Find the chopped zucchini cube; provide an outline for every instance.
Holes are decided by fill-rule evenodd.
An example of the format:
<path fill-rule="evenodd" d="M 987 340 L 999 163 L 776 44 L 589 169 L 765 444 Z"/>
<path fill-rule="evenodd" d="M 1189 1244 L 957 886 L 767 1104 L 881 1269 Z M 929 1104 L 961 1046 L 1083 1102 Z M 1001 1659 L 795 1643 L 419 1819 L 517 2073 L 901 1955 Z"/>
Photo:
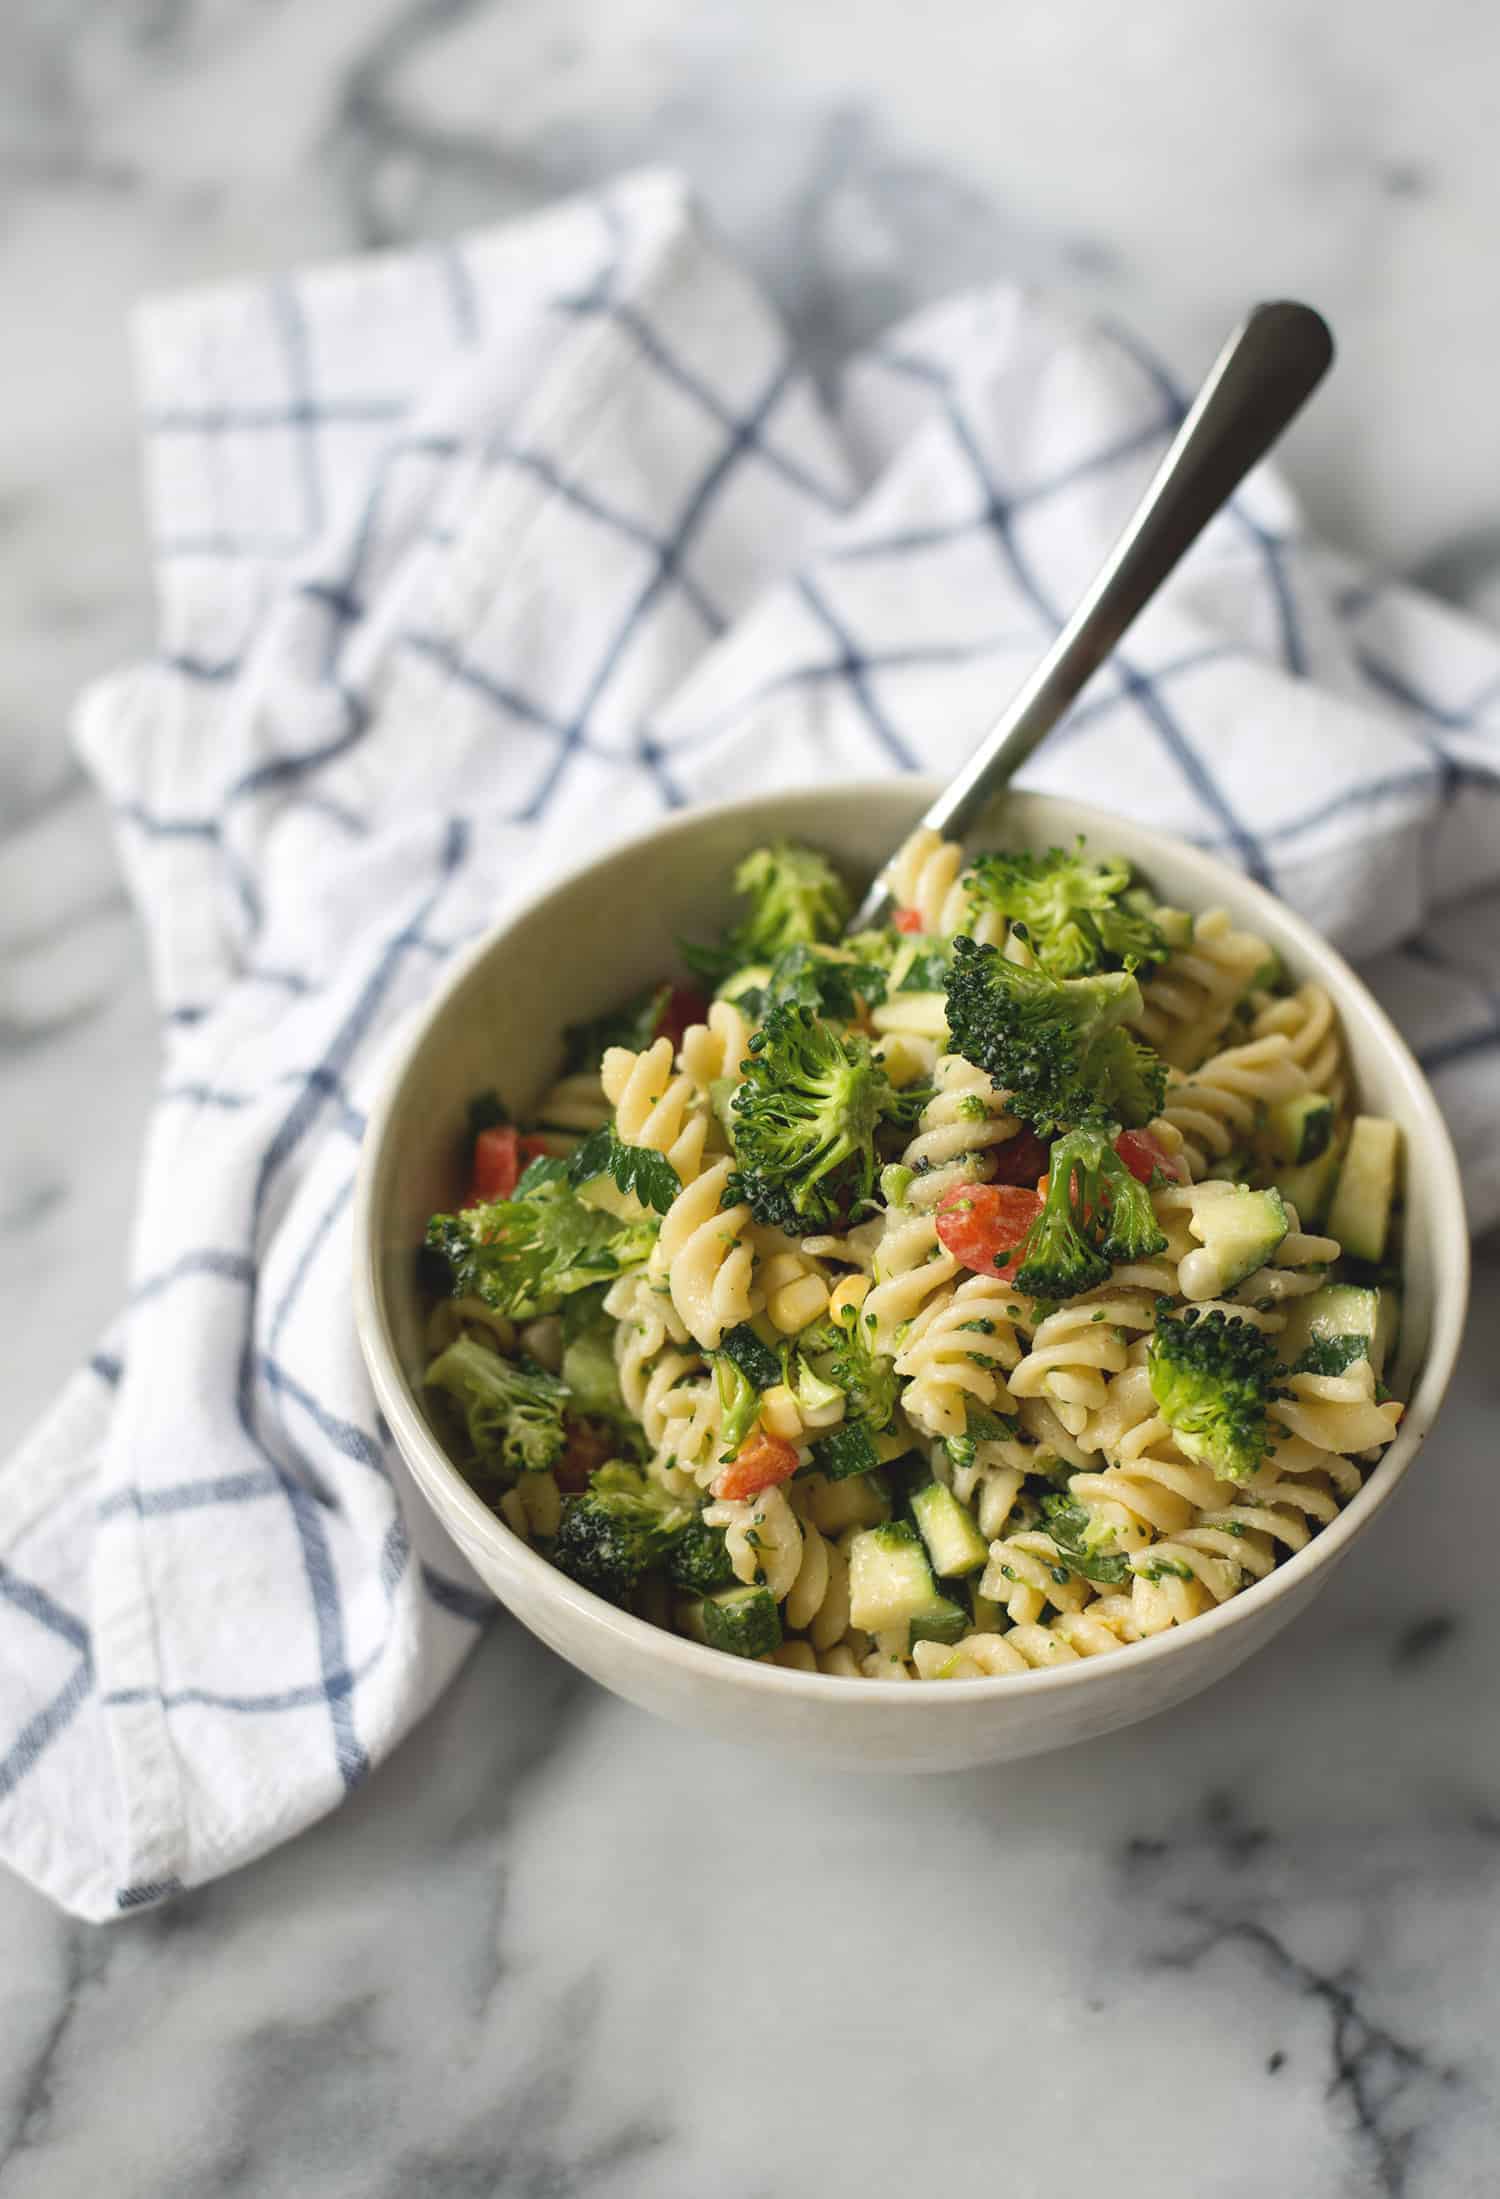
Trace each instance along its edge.
<path fill-rule="evenodd" d="M 1329 1284 L 1291 1303 L 1284 1331 L 1278 1341 L 1282 1362 L 1291 1365 L 1309 1357 L 1335 1371 L 1338 1362 L 1351 1365 L 1356 1359 L 1368 1359 L 1377 1378 L 1381 1375 L 1399 1323 L 1399 1294 L 1388 1288 L 1377 1289 L 1345 1284 Z"/>
<path fill-rule="evenodd" d="M 1288 1233 L 1291 1222 L 1281 1195 L 1276 1189 L 1256 1190 L 1241 1186 L 1203 1206 L 1193 1217 L 1191 1227 L 1204 1249 L 1187 1254 L 1179 1265 L 1181 1290 L 1191 1299 L 1215 1298 L 1239 1284 L 1268 1262 Z"/>
<path fill-rule="evenodd" d="M 903 1522 L 891 1522 L 856 1532 L 848 1548 L 852 1625 L 872 1634 L 907 1626 L 915 1619 L 941 1613 L 948 1604 L 936 1588 L 923 1545 L 913 1528 Z"/>
<path fill-rule="evenodd" d="M 1328 1216 L 1328 1232 L 1352 1258 L 1369 1263 L 1377 1263 L 1384 1257 L 1396 1187 L 1400 1148 L 1400 1130 L 1395 1122 L 1382 1118 L 1359 1116 L 1353 1125 Z"/>
<path fill-rule="evenodd" d="M 1281 1167 L 1276 1171 L 1275 1182 L 1285 1202 L 1295 1209 L 1301 1224 L 1307 1228 L 1320 1229 L 1325 1222 L 1339 1172 L 1342 1155 L 1342 1142 L 1335 1138 L 1317 1158 L 1300 1165 Z"/>
<path fill-rule="evenodd" d="M 947 1486 L 934 1480 L 913 1492 L 909 1500 L 913 1518 L 927 1548 L 933 1571 L 942 1578 L 958 1578 L 982 1569 L 988 1559 L 988 1547 L 967 1509 Z"/>
<path fill-rule="evenodd" d="M 970 1614 L 961 1604 L 947 1599 L 941 1599 L 931 1611 L 913 1618 L 909 1626 L 909 1643 L 914 1646 L 919 1640 L 954 1645 L 971 1630 Z"/>
<path fill-rule="evenodd" d="M 1280 1165 L 1296 1167 L 1315 1161 L 1328 1149 L 1333 1134 L 1335 1113 L 1332 1101 L 1320 1092 L 1298 1094 L 1272 1108 L 1267 1119 L 1267 1133 L 1272 1154 Z"/>
<path fill-rule="evenodd" d="M 814 1467 L 831 1482 L 872 1472 L 880 1463 L 880 1457 L 869 1429 L 862 1422 L 846 1422 L 812 1445 Z"/>

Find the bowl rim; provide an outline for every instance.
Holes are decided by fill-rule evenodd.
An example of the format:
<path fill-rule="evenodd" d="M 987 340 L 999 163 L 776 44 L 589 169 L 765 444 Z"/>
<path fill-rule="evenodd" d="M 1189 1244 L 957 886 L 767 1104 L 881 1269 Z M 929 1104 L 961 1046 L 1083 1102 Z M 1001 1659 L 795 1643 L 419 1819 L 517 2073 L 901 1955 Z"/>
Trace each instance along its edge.
<path fill-rule="evenodd" d="M 606 864 L 693 834 L 710 822 L 763 813 L 771 804 L 857 803 L 901 791 L 925 805 L 942 782 L 916 774 L 816 782 L 693 807 L 617 840 L 548 877 L 459 954 L 418 1013 L 371 1106 L 359 1157 L 353 1218 L 354 1313 L 358 1341 L 383 1415 L 415 1479 L 433 1508 L 437 1488 L 477 1540 L 490 1545 L 499 1571 L 529 1583 L 607 1641 L 611 1637 L 700 1681 L 827 1702 L 833 1689 L 851 1708 L 919 1701 L 924 1717 L 962 1714 L 960 1708 L 1015 1693 L 1018 1679 L 1027 1695 L 1081 1688 L 1115 1660 L 1090 1656 L 1068 1664 L 967 1680 L 962 1687 L 914 1689 L 910 1680 L 865 1679 L 855 1688 L 838 1676 L 731 1658 L 621 1610 L 569 1579 L 507 1526 L 471 1489 L 430 1428 L 401 1367 L 385 1308 L 378 1223 L 388 1135 L 406 1078 L 450 1000 L 523 918 L 534 917 Z M 1314 977 L 1329 963 L 1358 994 L 1399 1078 L 1432 1160 L 1435 1192 L 1433 1298 L 1426 1351 L 1398 1433 L 1369 1477 L 1337 1517 L 1260 1579 L 1185 1625 L 1128 1645 L 1130 1670 L 1140 1672 L 1253 1619 L 1335 1562 L 1387 1504 L 1437 1420 L 1463 1339 L 1470 1285 L 1470 1243 L 1459 1168 L 1447 1127 L 1429 1082 L 1400 1033 L 1351 965 L 1290 904 L 1195 844 L 1073 797 L 1017 787 L 1001 798 L 1067 810 L 1091 839 L 1125 828 L 1150 862 L 1152 849 L 1194 874 L 1197 909 L 1224 904 L 1237 921 L 1265 920 L 1290 933 Z"/>

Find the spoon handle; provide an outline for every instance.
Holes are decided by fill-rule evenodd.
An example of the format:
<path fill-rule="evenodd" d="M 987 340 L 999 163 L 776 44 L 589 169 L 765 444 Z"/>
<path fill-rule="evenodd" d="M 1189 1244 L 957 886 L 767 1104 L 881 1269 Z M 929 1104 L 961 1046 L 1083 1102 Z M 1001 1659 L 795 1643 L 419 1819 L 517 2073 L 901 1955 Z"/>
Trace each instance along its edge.
<path fill-rule="evenodd" d="M 993 795 L 1007 783 L 1057 722 L 1206 525 L 1282 432 L 1329 368 L 1335 351 L 1330 331 L 1318 313 L 1302 303 L 1281 301 L 1258 304 L 1224 346 L 1154 477 L 1092 586 L 1036 669 L 971 757 L 926 813 L 923 823 L 945 836 L 961 837 Z M 887 919 L 892 896 L 878 877 L 849 928 L 866 929 Z"/>

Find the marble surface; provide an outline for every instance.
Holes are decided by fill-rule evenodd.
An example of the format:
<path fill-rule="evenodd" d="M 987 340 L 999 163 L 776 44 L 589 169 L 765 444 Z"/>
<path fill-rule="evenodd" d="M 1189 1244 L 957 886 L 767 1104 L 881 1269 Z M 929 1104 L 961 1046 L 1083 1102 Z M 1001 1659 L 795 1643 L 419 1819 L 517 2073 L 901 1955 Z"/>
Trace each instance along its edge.
<path fill-rule="evenodd" d="M 1211 1696 L 1143 1729 L 1050 1761 L 919 1784 L 809 1776 L 676 1735 L 596 1693 L 502 1619 L 436 1716 L 336 1819 L 238 1878 L 107 1932 L 71 1927 L 15 1881 L 0 1879 L 0 2199 L 79 2194 L 714 2194 L 751 2199 L 986 2178 L 1020 2194 L 1103 2172 L 1121 2199 L 1231 2199 L 1244 2192 L 1466 2196 L 1494 2190 L 1500 1805 L 1492 1688 L 1500 1647 L 1487 1546 L 1470 1524 L 1491 1466 L 1500 1259 L 1490 1250 L 1458 1395 L 1418 1470 L 1309 1618 Z M 833 8 L 578 0 L 68 0 L 0 20 L 0 283 L 8 303 L 0 435 L 0 1322 L 13 1340 L 0 1406 L 6 1448 L 106 1321 L 118 1295 L 155 1044 L 142 957 L 103 823 L 66 746 L 68 701 L 85 679 L 150 644 L 124 319 L 140 292 L 492 219 L 647 158 L 682 164 L 824 370 L 884 320 L 955 286 L 1016 270 L 1137 322 L 1190 375 L 1248 295 L 1288 290 L 1321 303 L 1344 341 L 1339 378 L 1287 447 L 1287 467 L 1324 532 L 1483 611 L 1500 612 L 1493 86 L 1500 29 L 1467 0 L 1310 11 L 1298 0 L 1068 0 L 983 12 L 955 0 Z"/>

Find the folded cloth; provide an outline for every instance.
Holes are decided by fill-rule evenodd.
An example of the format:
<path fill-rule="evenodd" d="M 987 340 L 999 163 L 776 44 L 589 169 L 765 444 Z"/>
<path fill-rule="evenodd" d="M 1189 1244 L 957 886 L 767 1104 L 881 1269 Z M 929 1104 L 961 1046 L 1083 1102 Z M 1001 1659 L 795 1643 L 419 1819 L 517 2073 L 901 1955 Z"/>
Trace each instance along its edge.
<path fill-rule="evenodd" d="M 454 1673 L 491 1607 L 416 1495 L 379 1422 L 352 1331 L 350 1201 L 365 1109 L 408 1016 L 456 949 L 553 867 L 680 804 L 839 774 L 953 769 L 1079 595 L 1181 416 L 1181 396 L 1139 343 L 1007 287 L 928 310 L 850 364 L 832 412 L 819 401 L 763 300 L 702 232 L 678 181 L 652 173 L 519 224 L 444 245 L 149 305 L 136 330 L 162 626 L 159 654 L 84 698 L 77 739 L 114 815 L 161 1002 L 166 1069 L 146 1153 L 129 1305 L 0 1481 L 0 1854 L 72 1911 L 97 1919 L 148 1904 L 246 1861 L 331 1808 L 388 1752 Z M 1262 472 L 1222 515 L 1024 776 L 1031 785 L 1084 794 L 1211 848 L 1270 884 L 1361 961 L 1425 1058 L 1464 1150 L 1476 1223 L 1500 1214 L 1500 1150 L 1487 1134 L 1500 1090 L 1500 645 L 1459 617 L 1307 540 L 1285 487 Z"/>

